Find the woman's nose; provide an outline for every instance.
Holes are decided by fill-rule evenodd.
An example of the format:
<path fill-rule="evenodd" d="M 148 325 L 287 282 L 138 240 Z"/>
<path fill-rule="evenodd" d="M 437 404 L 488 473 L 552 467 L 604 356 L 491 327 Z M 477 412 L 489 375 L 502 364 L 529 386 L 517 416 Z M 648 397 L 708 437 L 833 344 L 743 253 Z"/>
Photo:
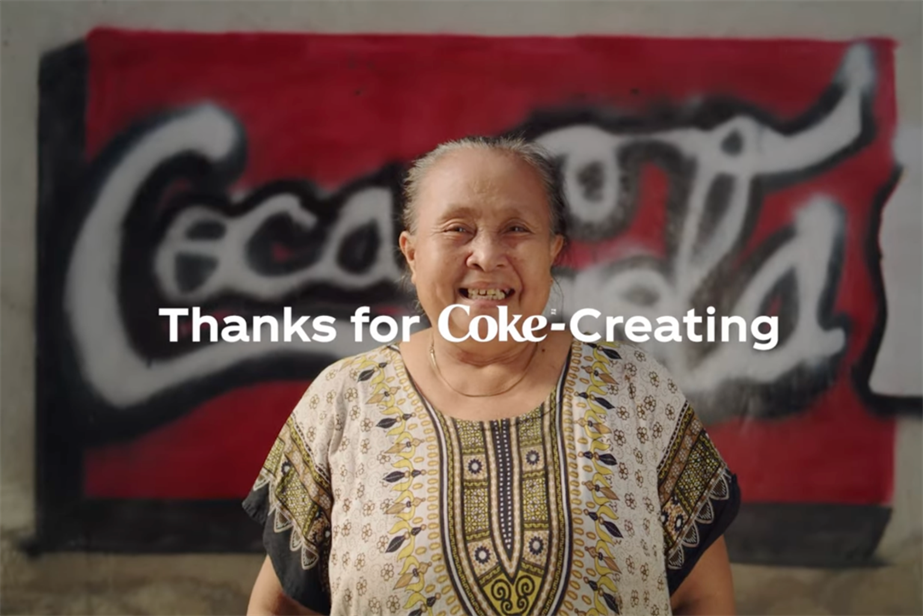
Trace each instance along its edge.
<path fill-rule="evenodd" d="M 482 234 L 477 235 L 470 245 L 471 251 L 467 260 L 468 266 L 486 271 L 490 271 L 503 266 L 507 263 L 507 253 L 506 248 L 499 239 L 491 234 Z"/>

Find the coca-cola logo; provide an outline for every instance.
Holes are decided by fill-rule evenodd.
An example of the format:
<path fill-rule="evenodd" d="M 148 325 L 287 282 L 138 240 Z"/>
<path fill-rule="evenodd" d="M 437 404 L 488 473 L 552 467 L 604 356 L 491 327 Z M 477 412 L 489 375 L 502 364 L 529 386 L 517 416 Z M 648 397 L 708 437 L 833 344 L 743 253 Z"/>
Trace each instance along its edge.
<path fill-rule="evenodd" d="M 101 412 L 95 425 L 104 433 L 107 425 L 175 416 L 200 401 L 248 380 L 293 377 L 379 343 L 355 341 L 348 318 L 357 305 L 370 304 L 374 313 L 405 313 L 410 300 L 399 284 L 402 268 L 396 248 L 401 160 L 324 195 L 307 179 L 280 179 L 236 195 L 232 187 L 246 164 L 246 128 L 219 105 L 203 104 L 147 119 L 115 139 L 92 166 L 84 195 L 85 207 L 68 259 L 62 309 L 75 366 Z M 744 253 L 754 219 L 774 188 L 804 181 L 862 148 L 874 132 L 870 107 L 875 81 L 871 47 L 856 45 L 848 51 L 826 92 L 796 119 L 782 123 L 748 102 L 707 99 L 670 117 L 614 117 L 601 111 L 539 113 L 517 130 L 547 146 L 559 159 L 566 182 L 570 222 L 579 244 L 605 247 L 604 256 L 591 258 L 585 250 L 559 275 L 562 317 L 588 306 L 609 314 L 656 316 L 712 306 L 750 321 L 772 309 L 780 315 L 781 337 L 773 352 L 761 353 L 748 344 L 676 344 L 651 347 L 699 404 L 699 413 L 709 422 L 742 413 L 767 414 L 776 407 L 759 395 L 737 396 L 739 404 L 727 404 L 728 392 L 761 392 L 767 385 L 790 394 L 787 413 L 825 387 L 848 342 L 849 319 L 835 311 L 832 298 L 839 281 L 846 215 L 834 196 L 820 193 L 803 200 L 786 226 Z M 283 306 L 296 306 L 301 313 L 338 315 L 336 339 L 326 344 L 284 344 L 268 342 L 170 344 L 160 307 L 200 306 L 213 314 L 281 313 Z M 662 255 L 620 238 L 638 214 L 640 174 L 653 164 L 670 176 Z"/>

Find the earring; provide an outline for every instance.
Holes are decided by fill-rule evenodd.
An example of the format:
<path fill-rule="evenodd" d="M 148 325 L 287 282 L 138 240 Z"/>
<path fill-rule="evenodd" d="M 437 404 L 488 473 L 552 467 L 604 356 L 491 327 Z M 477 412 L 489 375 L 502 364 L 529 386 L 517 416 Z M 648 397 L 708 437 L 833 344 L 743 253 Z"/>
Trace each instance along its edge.
<path fill-rule="evenodd" d="M 549 297 L 543 316 L 547 319 L 549 323 L 560 323 L 565 322 L 564 309 L 564 296 L 557 281 L 552 278 L 552 283 L 550 288 Z"/>

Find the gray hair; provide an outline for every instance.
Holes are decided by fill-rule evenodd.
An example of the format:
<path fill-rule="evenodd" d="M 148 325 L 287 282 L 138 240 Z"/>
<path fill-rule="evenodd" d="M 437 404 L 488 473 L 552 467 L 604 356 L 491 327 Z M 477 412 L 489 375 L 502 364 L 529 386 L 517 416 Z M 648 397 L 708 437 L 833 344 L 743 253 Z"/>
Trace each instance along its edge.
<path fill-rule="evenodd" d="M 403 204 L 401 214 L 401 221 L 405 230 L 411 233 L 416 232 L 416 204 L 422 179 L 438 159 L 448 153 L 468 148 L 479 148 L 511 154 L 529 165 L 539 176 L 545 191 L 550 210 L 552 235 L 562 235 L 567 245 L 569 239 L 567 229 L 566 213 L 567 209 L 563 191 L 561 176 L 552 156 L 543 146 L 519 137 L 503 136 L 497 137 L 472 136 L 446 142 L 418 158 L 411 165 L 406 175 L 403 187 Z"/>

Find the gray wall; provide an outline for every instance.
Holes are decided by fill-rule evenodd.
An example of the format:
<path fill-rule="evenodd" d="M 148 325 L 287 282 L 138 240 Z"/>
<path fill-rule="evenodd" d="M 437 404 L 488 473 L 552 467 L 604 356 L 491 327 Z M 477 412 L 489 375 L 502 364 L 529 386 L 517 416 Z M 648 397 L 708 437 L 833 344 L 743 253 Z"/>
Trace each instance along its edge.
<path fill-rule="evenodd" d="M 121 562 L 101 557 L 53 556 L 30 562 L 11 551 L 9 541 L 28 536 L 34 521 L 34 309 L 35 269 L 37 68 L 41 52 L 83 36 L 93 27 L 102 25 L 198 31 L 273 30 L 340 32 L 447 32 L 489 34 L 623 34 L 728 37 L 767 37 L 842 38 L 879 35 L 897 39 L 897 79 L 899 118 L 918 167 L 907 172 L 901 204 L 886 207 L 882 244 L 920 243 L 920 209 L 919 128 L 921 124 L 921 4 L 917 2 L 591 2 L 371 2 L 253 2 L 2 2 L 2 15 L 2 258 L 2 399 L 2 488 L 0 516 L 4 538 L 4 591 L 14 593 L 16 610 L 64 610 L 63 604 L 31 603 L 29 597 L 40 597 L 50 571 L 57 571 L 61 600 L 78 610 L 222 612 L 236 609 L 222 599 L 210 601 L 201 592 L 228 582 L 233 597 L 244 593 L 257 561 L 198 556 L 209 580 L 186 590 L 186 604 L 165 581 L 198 569 L 179 556 L 174 565 L 164 565 L 163 557 L 122 557 Z M 735 567 L 740 609 L 763 613 L 920 613 L 921 484 L 921 427 L 919 419 L 900 419 L 897 451 L 894 514 L 879 549 L 889 567 L 874 571 L 827 572 Z M 920 264 L 899 250 L 885 251 L 884 274 L 893 329 L 886 333 L 885 358 L 909 371 L 909 376 L 896 378 L 894 368 L 881 367 L 871 381 L 886 394 L 920 395 Z M 81 590 L 99 582 L 100 575 L 109 580 L 96 604 L 81 599 Z M 118 608 L 105 607 L 105 595 L 120 588 L 132 599 Z M 147 586 L 119 587 L 121 574 L 125 580 L 148 577 Z"/>

